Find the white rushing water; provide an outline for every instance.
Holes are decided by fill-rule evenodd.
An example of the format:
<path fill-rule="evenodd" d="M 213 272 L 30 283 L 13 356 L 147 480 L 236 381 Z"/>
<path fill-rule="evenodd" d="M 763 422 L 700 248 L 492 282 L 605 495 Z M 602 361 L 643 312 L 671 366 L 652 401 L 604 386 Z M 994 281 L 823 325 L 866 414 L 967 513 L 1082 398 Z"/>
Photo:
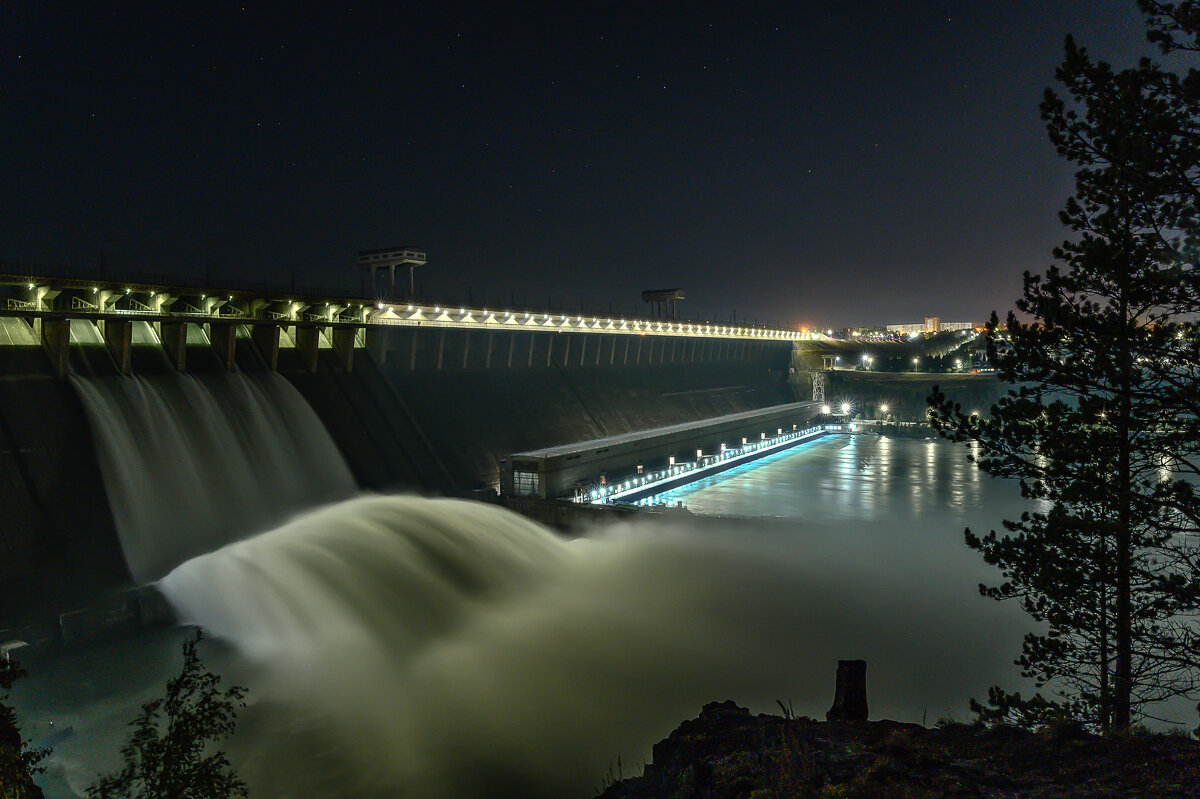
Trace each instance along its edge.
<path fill-rule="evenodd" d="M 634 522 L 568 541 L 504 509 L 473 502 L 405 497 L 362 497 L 308 513 L 281 527 L 189 561 L 159 582 L 180 616 L 232 644 L 241 665 L 225 675 L 250 687 L 250 701 L 230 750 L 254 797 L 548 797 L 593 795 L 609 763 L 623 757 L 627 773 L 648 755 L 649 745 L 707 701 L 731 697 L 765 710 L 778 698 L 793 701 L 798 712 L 818 715 L 828 708 L 837 658 L 869 659 L 873 715 L 916 720 L 964 710 L 965 698 L 1005 674 L 1021 630 L 1010 609 L 970 598 L 980 571 L 924 537 L 906 540 L 855 529 L 814 529 L 799 537 L 794 526 L 775 522 Z"/>
<path fill-rule="evenodd" d="M 213 550 L 235 539 L 276 526 L 298 510 L 352 496 L 356 483 L 320 420 L 293 386 L 276 373 L 251 376 L 231 373 L 198 377 L 186 374 L 142 377 L 71 378 L 89 418 L 118 535 L 130 571 L 139 583 L 154 580 L 188 558 Z"/>

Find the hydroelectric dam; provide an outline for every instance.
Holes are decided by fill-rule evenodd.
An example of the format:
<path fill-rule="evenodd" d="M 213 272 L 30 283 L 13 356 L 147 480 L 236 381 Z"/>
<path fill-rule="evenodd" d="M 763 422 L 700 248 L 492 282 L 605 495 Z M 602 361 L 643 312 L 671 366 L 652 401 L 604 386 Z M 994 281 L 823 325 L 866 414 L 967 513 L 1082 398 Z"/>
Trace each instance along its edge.
<path fill-rule="evenodd" d="M 660 318 L 618 318 L 530 309 L 448 307 L 264 286 L 187 286 L 0 264 L 0 360 L 1 580 L 0 640 L 84 640 L 92 629 L 162 612 L 129 588 L 158 579 L 188 558 L 282 523 L 298 511 L 368 491 L 493 499 L 502 491 L 513 500 L 586 494 L 598 486 L 683 467 L 718 468 L 727 448 L 800 433 L 819 412 L 789 381 L 808 335 L 797 331 Z M 512 467 L 540 454 L 558 458 L 555 481 L 514 484 Z"/>

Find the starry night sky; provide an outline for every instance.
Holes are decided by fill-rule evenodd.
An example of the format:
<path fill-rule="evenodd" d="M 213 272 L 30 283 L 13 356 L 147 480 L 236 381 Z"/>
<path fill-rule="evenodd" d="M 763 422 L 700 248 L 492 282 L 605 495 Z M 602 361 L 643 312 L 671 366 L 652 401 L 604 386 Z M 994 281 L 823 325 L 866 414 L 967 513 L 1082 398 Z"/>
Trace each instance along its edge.
<path fill-rule="evenodd" d="M 1045 268 L 1062 233 L 1055 214 L 1070 189 L 1070 171 L 1048 144 L 1036 109 L 1069 33 L 1118 66 L 1149 50 L 1134 0 L 1004 0 L 742 4 L 726 12 L 683 11 L 669 5 L 561 4 L 552 10 L 422 4 L 246 6 L 211 3 L 100 4 L 8 0 L 0 11 L 0 258 L 96 267 L 103 249 L 110 272 L 127 267 L 193 278 L 205 275 L 359 288 L 355 251 L 404 243 L 425 246 L 431 263 L 417 273 L 426 298 L 502 306 L 512 301 L 632 313 L 644 288 L 684 287 L 684 314 L 825 326 L 918 322 L 926 315 L 975 322 L 1019 295 L 1021 270 Z"/>

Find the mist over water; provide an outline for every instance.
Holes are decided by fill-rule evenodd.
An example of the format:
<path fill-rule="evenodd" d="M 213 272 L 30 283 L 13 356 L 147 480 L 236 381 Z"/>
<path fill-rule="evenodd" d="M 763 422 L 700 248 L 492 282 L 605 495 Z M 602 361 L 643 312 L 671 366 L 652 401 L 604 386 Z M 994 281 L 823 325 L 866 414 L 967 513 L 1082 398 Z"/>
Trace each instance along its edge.
<path fill-rule="evenodd" d="M 128 568 L 139 583 L 156 579 L 187 558 L 213 550 L 230 541 L 277 525 L 297 510 L 351 496 L 355 490 L 354 479 L 319 419 L 293 386 L 276 373 L 250 375 L 233 373 L 198 377 L 186 374 L 92 378 L 73 376 L 72 381 L 87 410 L 114 519 Z"/>
<path fill-rule="evenodd" d="M 619 757 L 626 775 L 637 772 L 653 744 L 709 701 L 731 698 L 758 711 L 774 711 L 776 698 L 819 718 L 830 705 L 837 659 L 866 657 L 872 717 L 917 721 L 966 715 L 966 701 L 997 681 L 1016 687 L 1014 658 L 1027 622 L 1014 607 L 980 600 L 975 584 L 996 578 L 961 542 L 962 525 L 1014 514 L 1015 489 L 978 480 L 959 450 L 933 443 L 842 438 L 816 443 L 672 494 L 695 511 L 770 518 L 640 518 L 568 540 L 499 507 L 456 500 L 365 496 L 326 505 L 268 529 L 297 508 L 352 493 L 351 478 L 312 411 L 282 378 L 229 376 L 229 381 L 182 377 L 77 381 L 92 420 L 122 543 L 135 573 L 158 583 L 181 617 L 210 632 L 205 659 L 228 680 L 251 689 L 236 737 L 226 747 L 255 797 L 588 797 Z M 173 672 L 179 634 L 115 644 L 79 659 L 66 658 L 18 685 L 15 700 L 36 731 L 53 720 L 76 731 L 58 744 L 45 782 L 50 798 L 81 795 L 97 772 L 113 768 L 130 719 Z"/>
<path fill-rule="evenodd" d="M 829 706 L 837 658 L 867 657 L 873 716 L 917 720 L 964 712 L 966 698 L 1007 675 L 1023 623 L 1006 607 L 972 600 L 979 565 L 925 536 L 883 535 L 868 527 L 798 526 L 778 521 L 695 520 L 620 524 L 569 542 L 503 509 L 475 503 L 402 497 L 363 497 L 317 510 L 276 529 L 186 562 L 161 581 L 161 588 L 183 616 L 231 643 L 242 662 L 235 675 L 252 690 L 232 752 L 254 796 L 590 796 L 618 755 L 628 772 L 649 755 L 650 745 L 709 700 L 729 698 L 769 711 L 777 699 L 791 700 L 798 712 L 819 716 Z"/>

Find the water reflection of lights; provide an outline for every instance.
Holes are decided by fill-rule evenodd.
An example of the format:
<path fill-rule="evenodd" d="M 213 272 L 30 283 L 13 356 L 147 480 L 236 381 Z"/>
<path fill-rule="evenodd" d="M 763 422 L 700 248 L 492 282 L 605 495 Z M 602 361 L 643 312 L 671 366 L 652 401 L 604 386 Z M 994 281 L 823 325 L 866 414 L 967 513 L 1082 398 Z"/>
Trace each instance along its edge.
<path fill-rule="evenodd" d="M 614 502 L 625 502 L 641 505 L 660 505 L 678 486 L 708 479 L 758 464 L 761 460 L 775 456 L 805 442 L 818 439 L 830 432 L 843 430 L 839 425 L 816 425 L 803 429 L 784 432 L 782 428 L 777 428 L 777 435 L 769 438 L 763 432 L 759 440 L 748 443 L 743 436 L 741 448 L 731 449 L 722 443 L 719 454 L 705 456 L 701 450 L 697 450 L 697 461 L 678 463 L 672 458 L 667 468 L 654 472 L 632 476 L 627 480 L 606 486 L 599 486 L 576 495 L 573 501 L 603 504 Z"/>
<path fill-rule="evenodd" d="M 777 479 L 771 468 L 776 463 L 793 459 L 812 450 L 822 448 L 829 443 L 831 437 L 820 437 L 803 442 L 796 446 L 778 451 L 718 473 L 661 492 L 631 503 L 641 505 L 664 505 L 669 506 L 684 505 L 683 499 L 712 490 L 718 491 L 732 487 L 738 497 L 757 505 L 768 505 L 781 494 L 800 488 L 793 480 Z"/>
<path fill-rule="evenodd" d="M 966 462 L 967 449 L 944 441 L 878 437 L 867 435 L 839 435 L 817 440 L 657 496 L 653 502 L 672 504 L 682 501 L 693 513 L 752 517 L 763 516 L 812 521 L 897 524 L 896 533 L 910 535 L 925 529 L 947 534 L 958 540 L 963 526 L 995 525 L 999 518 L 1015 518 L 1030 505 L 1021 504 L 1013 481 L 978 479 L 976 466 Z"/>

